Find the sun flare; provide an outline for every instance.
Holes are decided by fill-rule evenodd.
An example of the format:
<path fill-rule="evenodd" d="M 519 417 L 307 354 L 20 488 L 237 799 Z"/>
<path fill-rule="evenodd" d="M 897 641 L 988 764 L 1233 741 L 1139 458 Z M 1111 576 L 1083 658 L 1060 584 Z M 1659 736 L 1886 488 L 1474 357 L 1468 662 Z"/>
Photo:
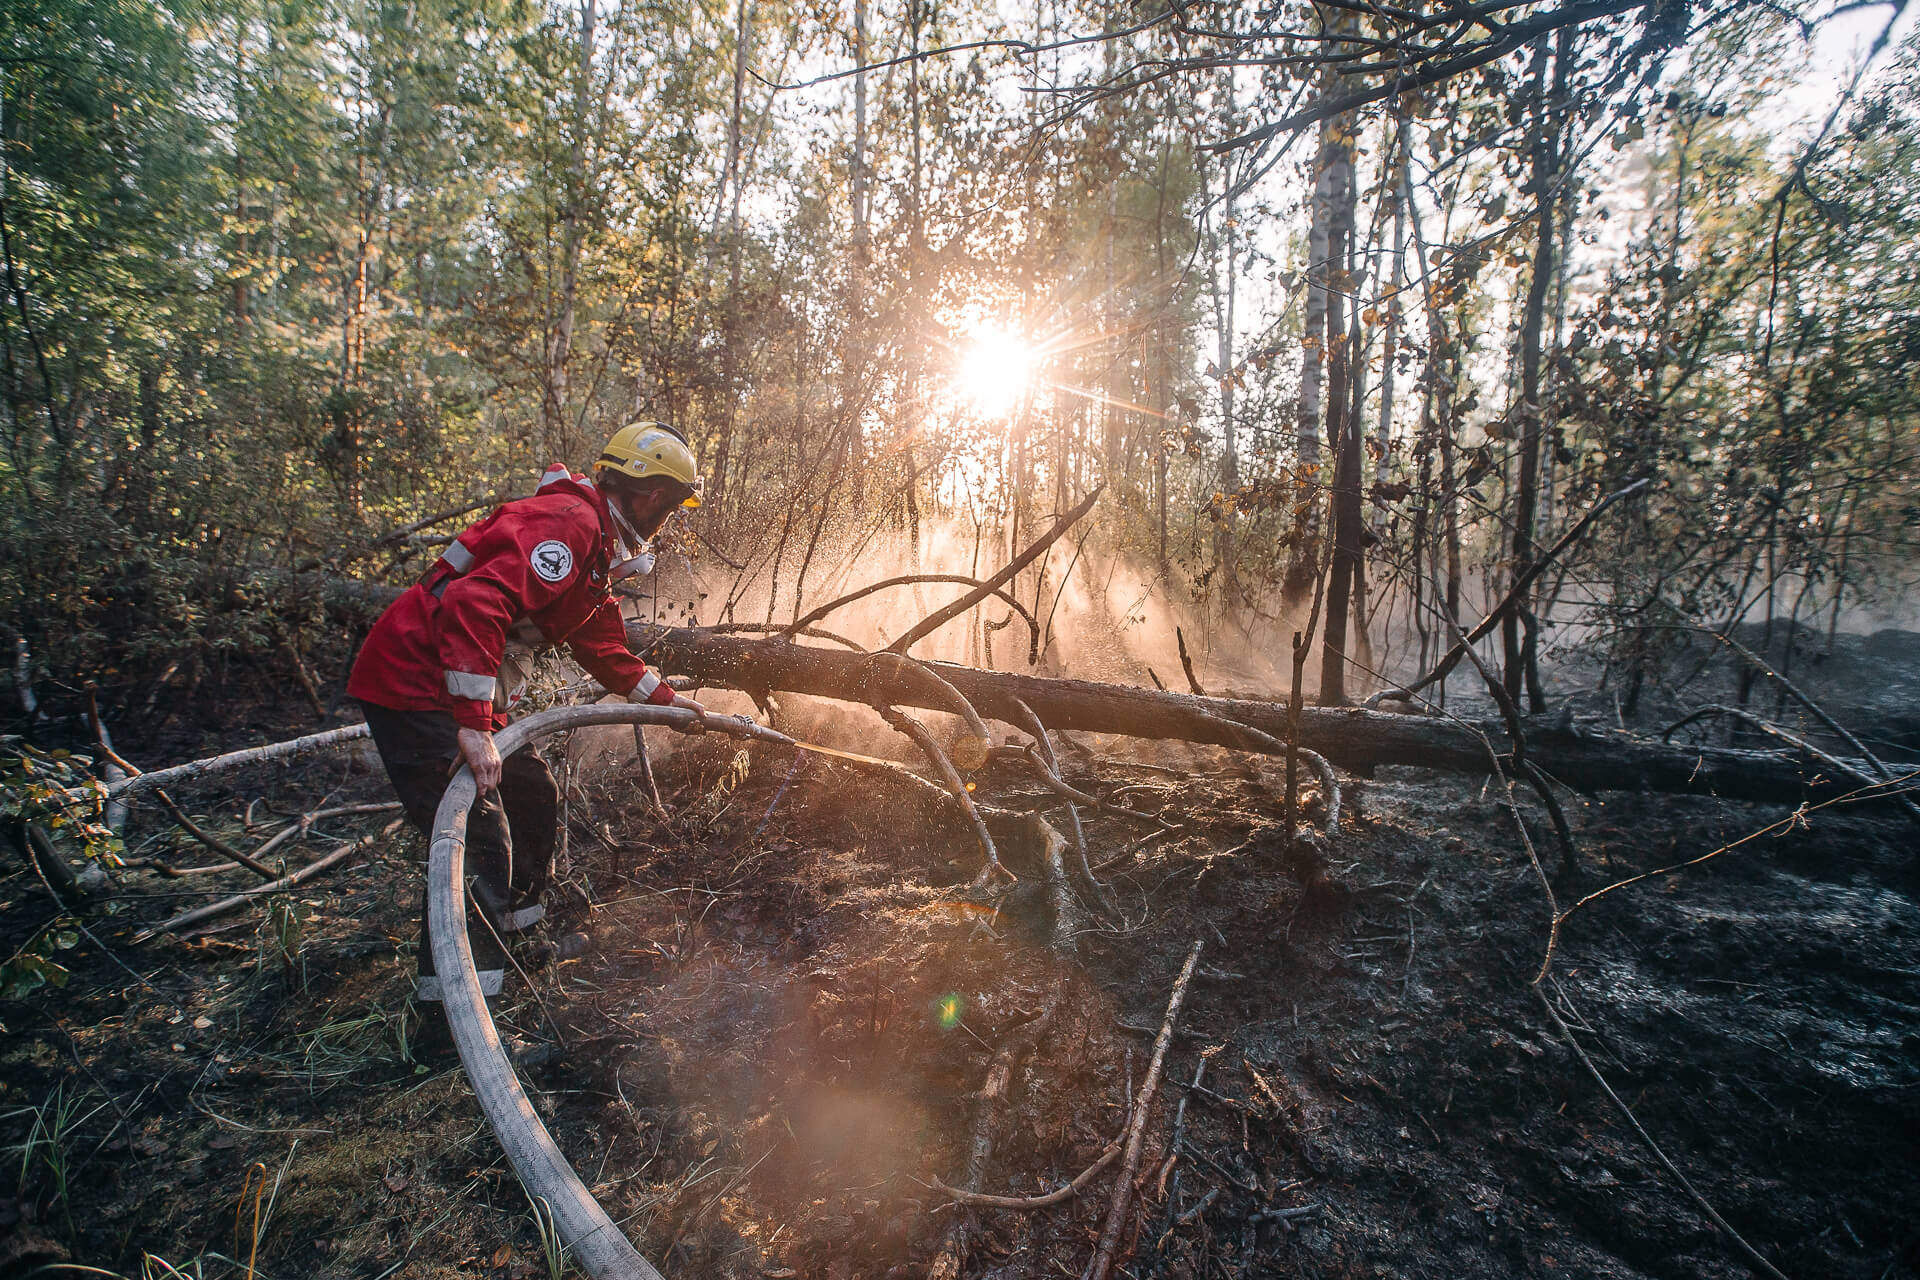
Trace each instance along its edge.
<path fill-rule="evenodd" d="M 1037 365 L 1036 353 L 1028 341 L 1015 333 L 993 328 L 983 328 L 973 332 L 960 353 L 955 372 L 955 388 L 978 411 L 989 416 L 1004 416 L 1014 409 L 1032 381 Z"/>

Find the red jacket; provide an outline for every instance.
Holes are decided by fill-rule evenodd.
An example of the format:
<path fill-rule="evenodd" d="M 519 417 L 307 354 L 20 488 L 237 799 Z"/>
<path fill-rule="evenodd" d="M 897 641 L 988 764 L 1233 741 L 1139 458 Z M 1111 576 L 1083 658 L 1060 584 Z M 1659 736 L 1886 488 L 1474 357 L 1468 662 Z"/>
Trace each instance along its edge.
<path fill-rule="evenodd" d="M 614 524 L 605 498 L 591 483 L 557 465 L 548 471 L 535 496 L 506 504 L 462 534 L 421 581 L 406 591 L 376 622 L 356 660 L 347 688 L 349 696 L 394 710 L 447 710 L 462 727 L 491 731 L 506 722 L 493 705 L 509 631 L 523 619 L 532 622 L 550 643 L 566 643 L 577 661 L 611 693 L 637 693 L 653 703 L 670 703 L 674 692 L 627 649 L 624 621 L 608 589 L 608 572 L 616 547 Z"/>

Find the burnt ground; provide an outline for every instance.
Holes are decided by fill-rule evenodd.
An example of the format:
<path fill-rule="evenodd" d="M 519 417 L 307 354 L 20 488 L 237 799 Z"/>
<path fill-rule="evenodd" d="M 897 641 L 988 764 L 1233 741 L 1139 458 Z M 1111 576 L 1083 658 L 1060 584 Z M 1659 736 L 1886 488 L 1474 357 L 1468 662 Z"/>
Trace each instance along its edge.
<path fill-rule="evenodd" d="M 539 1109 L 584 1179 L 666 1274 L 722 1277 L 1079 1276 L 1090 1260 L 1115 1180 L 1110 1169 L 1076 1200 L 1038 1212 L 956 1211 L 930 1183 L 963 1181 L 977 1134 L 986 1136 L 980 1189 L 1021 1196 L 1061 1186 L 1120 1133 L 1187 948 L 1205 943 L 1150 1120 L 1119 1274 L 1138 1276 L 1737 1276 L 1753 1270 L 1685 1195 L 1571 1051 L 1531 984 L 1547 943 L 1549 911 L 1496 782 L 1401 769 L 1351 784 L 1344 820 L 1317 869 L 1279 849 L 1279 770 L 1208 750 L 1157 749 L 1152 769 L 1125 760 L 1145 745 L 1103 741 L 1063 761 L 1071 777 L 1180 824 L 1171 834 L 1113 815 L 1088 821 L 1090 851 L 1119 904 L 1060 951 L 1032 842 L 1018 822 L 995 828 L 1020 885 L 988 904 L 966 890 L 979 855 L 945 807 L 845 765 L 705 740 L 660 766 L 672 819 L 652 817 L 620 770 L 575 766 L 569 788 L 571 887 L 558 929 L 590 929 L 593 950 L 514 985 L 497 1014 Z M 58 1259 L 123 1275 L 343 1276 L 546 1275 L 537 1223 L 457 1071 L 413 1062 L 407 1013 L 419 841 L 409 833 L 355 865 L 189 939 L 129 944 L 137 926 L 246 883 L 244 872 L 182 882 L 135 870 L 64 959 L 72 980 L 0 1008 L 0 1275 Z M 1833 807 L 1693 867 L 1600 897 L 1566 922 L 1544 991 L 1620 1098 L 1719 1213 L 1788 1276 L 1920 1276 L 1920 879 L 1912 826 L 1897 814 Z M 1554 887 L 1562 901 L 1748 835 L 1792 811 L 1690 798 L 1609 795 L 1572 808 L 1582 870 Z M 249 799 L 287 814 L 385 795 L 379 776 L 335 759 L 233 779 L 190 803 L 231 838 Z M 12 952 L 55 915 L 38 880 L 12 861 L 0 886 L 0 934 Z M 977 793 L 1011 809 L 1054 806 L 1014 763 L 994 763 Z M 145 814 L 143 857 L 212 861 Z M 296 861 L 380 819 L 321 824 Z M 1522 802 L 1545 857 L 1552 835 Z M 996 1062 L 1004 1095 L 981 1098 Z"/>

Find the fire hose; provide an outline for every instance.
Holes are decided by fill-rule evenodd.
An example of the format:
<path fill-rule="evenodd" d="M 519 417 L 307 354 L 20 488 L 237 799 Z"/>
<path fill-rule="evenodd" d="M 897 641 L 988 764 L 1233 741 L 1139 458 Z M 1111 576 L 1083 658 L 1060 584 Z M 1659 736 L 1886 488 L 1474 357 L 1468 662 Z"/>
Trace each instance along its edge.
<path fill-rule="evenodd" d="M 662 1280 L 661 1274 L 635 1248 L 583 1184 L 538 1117 L 506 1055 L 479 984 L 466 927 L 465 881 L 466 826 L 477 792 L 471 772 L 463 765 L 449 784 L 435 817 L 428 864 L 429 935 L 435 970 L 440 976 L 444 1012 L 463 1067 L 482 1111 L 530 1198 L 541 1206 L 571 1258 L 594 1280 Z M 711 732 L 878 763 L 888 763 L 803 743 L 744 717 L 705 715 L 675 707 L 613 703 L 551 710 L 528 716 L 496 734 L 495 743 L 503 757 L 554 733 L 585 726 L 615 724 L 658 725 L 682 732 Z"/>

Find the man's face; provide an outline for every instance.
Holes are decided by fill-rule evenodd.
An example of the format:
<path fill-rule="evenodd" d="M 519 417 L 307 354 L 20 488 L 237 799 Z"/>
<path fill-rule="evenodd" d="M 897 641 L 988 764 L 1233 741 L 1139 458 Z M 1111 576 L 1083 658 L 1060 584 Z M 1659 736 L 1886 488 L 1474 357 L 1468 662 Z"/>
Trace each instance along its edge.
<path fill-rule="evenodd" d="M 676 487 L 659 487 L 636 493 L 621 494 L 622 509 L 635 530 L 645 539 L 653 538 L 680 503 L 682 496 Z"/>

